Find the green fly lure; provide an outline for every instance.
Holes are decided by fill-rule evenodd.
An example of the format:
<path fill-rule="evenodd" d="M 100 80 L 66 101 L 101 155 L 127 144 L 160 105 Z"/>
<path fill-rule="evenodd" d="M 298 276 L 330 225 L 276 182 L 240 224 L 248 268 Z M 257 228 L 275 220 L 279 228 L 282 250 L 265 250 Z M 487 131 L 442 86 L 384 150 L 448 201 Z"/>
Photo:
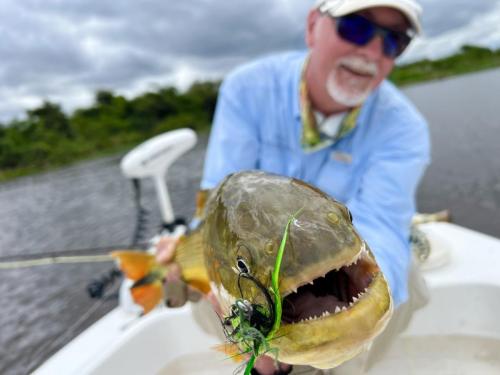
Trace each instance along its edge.
<path fill-rule="evenodd" d="M 276 349 L 272 348 L 270 343 L 280 326 L 282 311 L 282 301 L 279 289 L 279 274 L 285 248 L 288 237 L 290 225 L 301 210 L 291 216 L 286 225 L 278 251 L 273 271 L 271 277 L 271 286 L 269 290 L 265 287 L 249 273 L 243 272 L 240 274 L 240 278 L 245 278 L 250 280 L 255 283 L 265 296 L 267 301 L 268 307 L 258 304 L 253 304 L 244 299 L 237 299 L 231 307 L 231 314 L 222 321 L 225 330 L 226 336 L 232 343 L 237 344 L 241 351 L 240 354 L 249 354 L 250 358 L 246 365 L 244 374 L 249 375 L 253 367 L 258 356 L 268 353 L 272 353 L 276 359 L 277 355 Z"/>

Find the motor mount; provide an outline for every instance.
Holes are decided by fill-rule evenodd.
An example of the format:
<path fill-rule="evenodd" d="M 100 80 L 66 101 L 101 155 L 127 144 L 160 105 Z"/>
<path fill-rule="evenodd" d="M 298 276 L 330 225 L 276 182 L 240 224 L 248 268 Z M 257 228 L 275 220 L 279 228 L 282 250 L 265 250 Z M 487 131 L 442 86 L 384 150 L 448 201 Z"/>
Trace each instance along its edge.
<path fill-rule="evenodd" d="M 160 209 L 164 223 L 169 224 L 174 222 L 175 218 L 168 191 L 166 179 L 168 169 L 174 161 L 187 151 L 194 147 L 197 141 L 196 133 L 193 130 L 186 128 L 170 131 L 154 137 L 144 142 L 137 146 L 128 153 L 123 158 L 120 165 L 122 172 L 126 177 L 133 178 L 144 178 L 151 177 L 154 181 L 160 206 Z"/>

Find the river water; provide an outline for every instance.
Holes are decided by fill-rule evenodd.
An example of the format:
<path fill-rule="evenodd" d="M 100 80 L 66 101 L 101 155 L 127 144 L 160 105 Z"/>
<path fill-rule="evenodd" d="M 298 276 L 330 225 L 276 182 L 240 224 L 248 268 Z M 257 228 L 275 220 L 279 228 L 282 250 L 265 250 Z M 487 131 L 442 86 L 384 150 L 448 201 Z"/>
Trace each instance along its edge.
<path fill-rule="evenodd" d="M 449 208 L 455 223 L 500 237 L 500 121 L 498 117 L 498 96 L 500 92 L 500 69 L 413 86 L 404 90 L 429 121 L 433 146 L 433 162 L 427 171 L 418 192 L 418 206 L 420 211 L 429 212 Z M 103 247 L 125 246 L 130 244 L 135 223 L 135 209 L 131 185 L 119 172 L 119 156 L 82 163 L 56 171 L 0 184 L 0 257 Z M 99 264 L 55 265 L 13 270 L 0 270 L 0 374 L 26 374 L 41 364 L 45 359 L 116 305 L 116 299 L 111 298 L 96 303 L 88 298 L 85 288 L 89 281 L 109 271 L 110 263 Z M 176 213 L 189 218 L 194 210 L 193 198 L 199 184 L 207 136 L 201 135 L 197 146 L 173 165 L 168 174 L 168 184 Z M 160 217 L 152 184 L 146 181 L 143 185 L 142 203 L 149 212 L 147 237 L 155 233 Z"/>

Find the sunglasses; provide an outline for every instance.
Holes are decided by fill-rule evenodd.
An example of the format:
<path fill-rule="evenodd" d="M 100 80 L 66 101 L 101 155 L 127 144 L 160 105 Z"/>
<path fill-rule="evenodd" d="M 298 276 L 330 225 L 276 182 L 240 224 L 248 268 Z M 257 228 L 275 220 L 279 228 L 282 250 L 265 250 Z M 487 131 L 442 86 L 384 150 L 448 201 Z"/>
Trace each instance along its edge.
<path fill-rule="evenodd" d="M 382 36 L 383 44 L 383 52 L 386 57 L 395 58 L 402 54 L 411 41 L 413 35 L 409 29 L 407 32 L 399 32 L 378 25 L 366 18 L 357 14 L 349 14 L 349 15 L 338 17 L 333 17 L 336 21 L 336 29 L 339 36 L 344 40 L 359 46 L 364 46 L 374 39 L 378 35 Z"/>

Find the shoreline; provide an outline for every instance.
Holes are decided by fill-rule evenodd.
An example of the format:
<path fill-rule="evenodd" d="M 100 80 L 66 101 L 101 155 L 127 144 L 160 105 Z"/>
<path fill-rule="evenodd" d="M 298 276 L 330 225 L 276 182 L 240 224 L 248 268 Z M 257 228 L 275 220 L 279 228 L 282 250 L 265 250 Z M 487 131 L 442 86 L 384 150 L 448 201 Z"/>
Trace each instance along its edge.
<path fill-rule="evenodd" d="M 13 122 L 4 129 L 0 126 L 0 143 L 4 143 L 6 147 L 5 155 L 0 154 L 0 169 L 3 162 L 4 166 L 0 171 L 0 184 L 28 176 L 32 176 L 66 167 L 83 162 L 124 153 L 147 139 L 166 131 L 184 127 L 192 127 L 198 134 L 209 133 L 219 82 L 206 82 L 193 85 L 186 94 L 178 94 L 174 88 L 164 88 L 155 93 L 149 93 L 127 100 L 110 92 L 97 92 L 96 103 L 93 107 L 76 110 L 72 116 L 64 115 L 57 104 L 45 103 L 43 107 L 29 111 L 35 116 L 22 125 Z M 465 45 L 459 53 L 439 60 L 425 60 L 401 66 L 396 66 L 388 79 L 404 90 L 420 85 L 493 70 L 500 67 L 500 50 L 494 51 L 484 48 Z M 129 114 L 121 113 L 115 114 L 116 106 L 127 105 L 133 107 L 134 103 L 147 100 L 146 95 L 155 96 L 155 101 L 148 102 L 150 106 L 169 105 L 169 100 L 191 101 L 189 106 L 181 105 L 160 116 L 157 108 L 148 108 L 143 112 Z M 23 139 L 23 126 L 32 127 L 31 131 L 41 135 L 48 134 L 46 139 L 33 140 L 32 136 L 28 136 L 24 142 L 8 144 L 13 140 L 3 135 L 13 130 Z M 104 133 L 95 135 L 85 128 L 89 127 L 93 128 L 104 127 Z M 60 126 L 59 130 L 50 128 L 47 124 L 54 117 L 60 122 L 53 127 Z M 139 115 L 146 118 L 138 123 L 133 119 Z M 117 130 L 113 130 L 113 121 L 119 124 Z M 148 124 L 149 129 L 142 128 L 142 123 Z M 86 125 L 80 129 L 82 120 Z M 11 164 L 11 168 L 4 167 Z M 88 133 L 93 136 L 84 135 Z"/>

